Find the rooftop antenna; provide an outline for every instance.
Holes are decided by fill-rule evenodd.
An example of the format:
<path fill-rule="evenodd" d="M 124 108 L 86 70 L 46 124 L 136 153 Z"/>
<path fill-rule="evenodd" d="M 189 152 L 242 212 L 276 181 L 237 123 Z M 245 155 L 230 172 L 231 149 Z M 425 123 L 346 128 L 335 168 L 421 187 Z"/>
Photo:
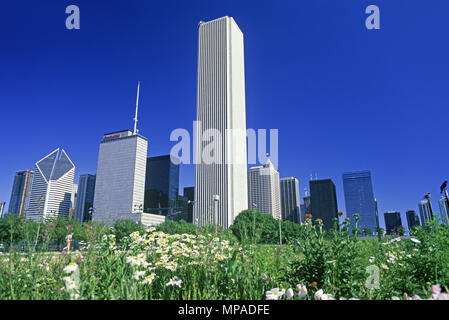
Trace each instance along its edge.
<path fill-rule="evenodd" d="M 310 177 L 310 181 L 312 181 L 313 180 L 313 176 L 311 172 Z"/>
<path fill-rule="evenodd" d="M 136 108 L 134 120 L 134 128 L 133 135 L 137 135 L 138 131 L 137 126 L 138 119 L 137 121 L 138 110 L 139 94 L 140 84 L 140 80 L 138 83 L 137 93 L 136 106 Z"/>
<path fill-rule="evenodd" d="M 317 175 L 317 173 L 315 173 L 315 180 L 318 180 Z"/>

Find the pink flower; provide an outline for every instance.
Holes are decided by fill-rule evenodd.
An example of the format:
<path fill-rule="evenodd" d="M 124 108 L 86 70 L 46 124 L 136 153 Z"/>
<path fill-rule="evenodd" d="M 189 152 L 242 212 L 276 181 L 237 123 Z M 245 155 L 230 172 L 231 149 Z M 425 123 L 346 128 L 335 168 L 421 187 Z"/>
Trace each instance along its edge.
<path fill-rule="evenodd" d="M 438 297 L 441 293 L 441 286 L 438 284 L 434 285 L 432 285 L 432 299 L 437 299 Z"/>
<path fill-rule="evenodd" d="M 438 297 L 438 300 L 449 300 L 449 294 L 445 293 L 442 293 L 444 294 L 440 294 Z"/>

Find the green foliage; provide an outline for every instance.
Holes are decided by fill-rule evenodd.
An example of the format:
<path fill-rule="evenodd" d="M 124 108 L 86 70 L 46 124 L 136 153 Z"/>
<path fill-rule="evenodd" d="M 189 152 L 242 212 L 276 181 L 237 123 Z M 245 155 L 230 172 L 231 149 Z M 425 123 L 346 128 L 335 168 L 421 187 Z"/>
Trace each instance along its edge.
<path fill-rule="evenodd" d="M 312 288 L 312 292 L 318 289 L 322 289 L 333 294 L 336 298 L 343 297 L 353 296 L 353 294 L 362 290 L 362 282 L 364 270 L 359 267 L 360 263 L 357 256 L 358 252 L 358 242 L 359 230 L 357 224 L 360 217 L 356 216 L 356 225 L 352 227 L 352 234 L 349 232 L 350 226 L 349 218 L 345 220 L 341 226 L 335 218 L 334 228 L 326 233 L 323 229 L 323 222 L 318 218 L 315 224 L 308 218 L 297 241 L 298 250 L 302 257 L 289 264 L 285 279 L 297 283 L 303 284 Z"/>
<path fill-rule="evenodd" d="M 194 234 L 198 231 L 198 227 L 191 223 L 186 222 L 185 220 L 177 221 L 173 221 L 169 220 L 164 222 L 156 227 L 156 230 L 159 231 L 169 234 L 183 234 L 185 233 L 190 234 Z"/>
<path fill-rule="evenodd" d="M 145 232 L 144 231 L 144 227 L 140 221 L 137 222 L 131 219 L 120 219 L 115 222 L 113 226 L 115 233 L 116 240 L 119 242 L 125 237 L 130 235 L 132 233 L 137 231 L 141 233 Z"/>
<path fill-rule="evenodd" d="M 163 232 L 167 234 L 191 234 L 214 235 L 217 230 L 217 236 L 221 239 L 230 241 L 231 243 L 235 243 L 237 240 L 231 230 L 224 228 L 220 226 L 215 227 L 215 226 L 210 224 L 200 227 L 182 220 L 178 221 L 173 221 L 169 220 L 157 226 L 155 230 Z"/>
<path fill-rule="evenodd" d="M 101 224 L 90 222 L 82 224 L 62 217 L 52 221 L 39 222 L 29 221 L 17 216 L 6 216 L 0 223 L 0 240 L 13 245 L 7 253 L 0 255 L 0 299 L 68 299 L 67 294 L 59 289 L 64 287 L 64 268 L 71 261 L 76 261 L 80 269 L 81 284 L 80 293 L 82 299 L 265 299 L 265 291 L 275 288 L 295 288 L 297 284 L 305 285 L 309 292 L 307 298 L 312 299 L 317 290 L 322 289 L 336 298 L 389 299 L 394 296 L 403 297 L 405 293 L 429 297 L 431 284 L 441 284 L 444 292 L 449 290 L 449 226 L 440 224 L 440 219 L 429 222 L 425 226 L 413 228 L 410 237 L 383 237 L 380 243 L 377 237 L 360 237 L 357 216 L 353 226 L 347 219 L 340 224 L 336 218 L 333 230 L 324 231 L 322 221 L 308 219 L 303 226 L 284 220 L 281 225 L 283 246 L 279 246 L 279 221 L 255 210 L 241 212 L 229 230 L 209 225 L 201 227 L 183 221 L 177 222 L 170 221 L 159 225 L 155 234 L 143 236 L 148 232 L 142 225 L 131 220 L 117 221 L 113 228 Z M 73 233 L 73 239 L 82 240 L 88 244 L 83 251 L 68 253 L 35 252 L 36 243 L 51 241 L 64 241 L 67 233 Z M 156 270 L 156 278 L 151 285 L 143 285 L 134 279 L 136 269 L 126 260 L 142 254 L 147 256 L 152 265 L 144 266 L 145 270 Z M 195 264 L 186 263 L 181 252 L 185 247 L 174 244 L 181 238 L 190 240 L 183 245 L 201 247 L 205 250 L 193 255 L 198 259 Z M 367 267 L 378 269 L 379 287 L 370 287 L 366 285 L 369 276 Z M 177 270 L 168 270 L 162 265 L 167 257 L 180 257 Z M 166 287 L 173 274 L 182 279 L 182 288 Z M 225 246 L 228 253 L 224 259 L 220 250 L 211 249 Z M 25 245 L 24 252 L 17 252 L 16 241 Z M 155 246 L 160 249 L 158 254 Z"/>
<path fill-rule="evenodd" d="M 277 220 L 270 215 L 261 213 L 257 210 L 244 210 L 236 218 L 233 224 L 230 228 L 239 241 L 243 244 L 279 244 L 279 220 Z M 281 221 L 281 227 L 282 243 L 293 243 L 298 236 L 299 235 L 301 226 L 290 221 Z"/>

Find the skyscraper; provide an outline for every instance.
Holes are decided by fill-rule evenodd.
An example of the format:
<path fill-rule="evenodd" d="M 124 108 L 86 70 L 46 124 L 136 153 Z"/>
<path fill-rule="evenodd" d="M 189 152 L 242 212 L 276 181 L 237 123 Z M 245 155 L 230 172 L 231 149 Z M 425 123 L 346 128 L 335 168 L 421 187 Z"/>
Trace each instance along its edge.
<path fill-rule="evenodd" d="M 449 222 L 449 218 L 448 213 L 449 215 L 449 209 L 447 201 L 445 197 L 444 196 L 439 200 L 440 214 L 441 212 L 440 216 L 443 220 L 443 223 L 448 224 Z"/>
<path fill-rule="evenodd" d="M 195 192 L 194 221 L 201 225 L 210 221 L 210 216 L 215 210 L 216 200 L 218 195 L 218 224 L 226 228 L 232 224 L 236 216 L 242 211 L 248 208 L 247 178 L 246 134 L 244 55 L 244 46 L 243 35 L 233 18 L 227 16 L 208 22 L 200 22 L 199 27 L 198 83 L 197 102 L 197 121 L 194 133 L 195 149 L 194 157 L 196 165 L 195 176 Z M 212 155 L 212 159 L 206 159 Z"/>
<path fill-rule="evenodd" d="M 297 178 L 291 177 L 281 178 L 280 181 L 281 205 L 282 217 L 283 220 L 289 220 L 296 223 L 301 223 L 300 199 L 299 190 L 299 183 Z"/>
<path fill-rule="evenodd" d="M 304 204 L 303 205 L 302 204 L 303 208 L 300 213 L 301 215 L 301 221 L 305 222 L 306 218 L 305 214 L 310 214 L 312 213 L 311 208 L 311 198 L 308 192 L 307 187 L 305 187 L 304 191 L 304 193 L 305 191 L 303 200 Z"/>
<path fill-rule="evenodd" d="M 8 210 L 8 214 L 17 214 L 20 216 L 25 212 L 29 204 L 29 200 L 30 196 L 33 177 L 34 173 L 30 170 L 16 172 L 14 179 L 10 200 Z"/>
<path fill-rule="evenodd" d="M 279 175 L 270 160 L 268 160 L 265 166 L 259 166 L 250 168 L 248 174 L 248 190 L 249 202 L 248 207 L 255 208 L 262 213 L 271 215 L 276 219 L 281 219 L 281 213 L 280 184 Z"/>
<path fill-rule="evenodd" d="M 74 165 L 63 149 L 59 154 L 59 148 L 54 151 L 36 163 L 34 173 L 28 209 L 26 211 L 26 218 L 37 221 L 48 218 L 54 218 L 58 216 L 68 216 L 71 205 L 71 198 L 75 169 Z"/>
<path fill-rule="evenodd" d="M 387 235 L 395 234 L 399 234 L 399 229 L 402 225 L 400 213 L 396 211 L 389 211 L 384 213 L 385 222 Z"/>
<path fill-rule="evenodd" d="M 188 211 L 187 218 L 187 222 L 193 222 L 193 216 L 194 196 L 194 187 L 185 187 L 183 193 L 184 196 L 187 200 L 188 201 L 187 206 L 187 213 Z"/>
<path fill-rule="evenodd" d="M 74 219 L 79 221 L 82 223 L 88 221 L 92 219 L 92 215 L 94 199 L 95 189 L 96 176 L 89 174 L 82 174 L 79 178 L 76 203 L 74 213 Z"/>
<path fill-rule="evenodd" d="M 146 138 L 129 130 L 122 131 L 105 134 L 100 144 L 94 198 L 94 206 L 92 218 L 93 221 L 102 222 L 112 225 L 116 220 L 123 219 L 132 219 L 136 221 L 140 221 L 143 210 L 146 170 L 147 146 L 148 143 Z"/>
<path fill-rule="evenodd" d="M 336 191 L 335 186 L 331 179 L 326 179 L 322 180 L 312 180 L 309 182 L 311 195 L 311 213 L 314 221 L 317 219 L 321 219 L 323 222 L 323 229 L 328 230 L 332 229 L 334 225 L 334 218 L 338 218 L 338 209 L 337 204 Z"/>
<path fill-rule="evenodd" d="M 356 172 L 343 173 L 343 182 L 346 210 L 346 214 L 350 219 L 351 223 L 355 226 L 355 213 L 359 213 L 359 219 L 358 226 L 361 232 L 366 228 L 370 229 L 372 234 L 376 233 L 377 225 L 374 196 L 370 171 L 360 171 Z"/>
<path fill-rule="evenodd" d="M 0 218 L 3 218 L 3 213 L 5 206 L 5 202 L 0 202 Z"/>
<path fill-rule="evenodd" d="M 175 158 L 172 162 L 170 155 L 165 155 L 163 156 L 151 157 L 147 158 L 146 169 L 144 206 L 145 212 L 157 214 L 165 214 L 169 212 L 169 208 L 173 207 L 176 200 L 177 200 L 179 187 L 179 160 Z M 163 208 L 163 210 L 156 209 L 158 208 Z"/>
<path fill-rule="evenodd" d="M 424 199 L 426 200 L 421 200 L 419 203 L 419 208 L 421 219 L 421 224 L 422 226 L 426 225 L 427 222 L 433 220 L 431 211 L 429 203 L 430 200 Z"/>
<path fill-rule="evenodd" d="M 406 213 L 407 221 L 409 230 L 411 230 L 413 227 L 418 226 L 420 225 L 419 218 L 415 210 L 407 210 Z"/>

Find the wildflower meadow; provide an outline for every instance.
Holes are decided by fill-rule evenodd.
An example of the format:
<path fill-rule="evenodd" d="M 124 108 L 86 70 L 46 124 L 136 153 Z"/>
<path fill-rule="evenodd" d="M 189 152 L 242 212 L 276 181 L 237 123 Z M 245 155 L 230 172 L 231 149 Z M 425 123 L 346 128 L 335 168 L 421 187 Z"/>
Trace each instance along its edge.
<path fill-rule="evenodd" d="M 303 225 L 292 225 L 282 222 L 280 236 L 278 220 L 253 210 L 240 213 L 231 229 L 226 230 L 212 226 L 198 227 L 185 222 L 167 222 L 159 226 L 146 228 L 132 221 L 119 221 L 112 227 L 90 223 L 81 225 L 73 221 L 60 219 L 38 223 L 15 217 L 5 218 L 0 227 L 0 238 L 3 247 L 0 257 L 0 299 L 53 300 L 113 300 L 120 299 L 143 300 L 153 299 L 174 300 L 281 300 L 387 300 L 449 299 L 449 227 L 436 220 L 423 227 L 412 230 L 409 236 L 377 237 L 361 237 L 357 225 L 351 226 L 349 220 L 335 221 L 335 228 L 325 232 L 321 221 L 309 217 Z M 79 243 L 78 247 L 52 249 L 51 243 L 60 243 L 63 247 L 65 236 L 70 233 Z"/>

